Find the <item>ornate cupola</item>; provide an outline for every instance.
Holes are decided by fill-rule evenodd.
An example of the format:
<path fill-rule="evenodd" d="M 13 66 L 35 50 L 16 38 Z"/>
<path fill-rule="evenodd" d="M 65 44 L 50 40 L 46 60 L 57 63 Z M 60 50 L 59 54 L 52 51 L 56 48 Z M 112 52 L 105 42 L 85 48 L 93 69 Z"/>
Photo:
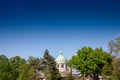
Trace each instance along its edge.
<path fill-rule="evenodd" d="M 59 63 L 66 63 L 66 60 L 64 56 L 62 51 L 60 51 L 60 53 L 58 57 L 56 58 L 56 62 Z"/>
<path fill-rule="evenodd" d="M 56 66 L 59 70 L 62 76 L 65 76 L 67 71 L 66 59 L 65 58 L 62 51 L 60 51 L 60 53 L 58 57 L 57 57 L 55 61 L 56 61 L 57 65 Z"/>

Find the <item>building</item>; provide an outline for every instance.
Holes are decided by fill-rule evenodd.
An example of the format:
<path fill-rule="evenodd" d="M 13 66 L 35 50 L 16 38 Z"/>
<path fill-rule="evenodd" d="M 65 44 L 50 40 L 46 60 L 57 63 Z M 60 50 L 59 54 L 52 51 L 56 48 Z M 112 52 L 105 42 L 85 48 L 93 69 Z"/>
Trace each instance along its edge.
<path fill-rule="evenodd" d="M 57 67 L 62 77 L 65 77 L 70 70 L 67 66 L 66 63 L 67 61 L 62 52 L 60 52 L 59 56 L 55 59 L 56 63 L 56 67 Z"/>

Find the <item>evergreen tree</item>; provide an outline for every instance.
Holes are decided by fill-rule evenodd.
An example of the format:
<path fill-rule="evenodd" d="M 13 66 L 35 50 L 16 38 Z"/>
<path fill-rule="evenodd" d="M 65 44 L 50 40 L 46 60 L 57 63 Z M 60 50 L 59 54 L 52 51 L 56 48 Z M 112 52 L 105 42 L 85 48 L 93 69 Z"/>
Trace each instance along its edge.
<path fill-rule="evenodd" d="M 61 76 L 58 69 L 56 68 L 56 64 L 55 59 L 51 56 L 50 55 L 48 50 L 45 50 L 44 55 L 44 63 L 46 64 L 45 71 L 45 77 L 47 80 L 61 80 Z M 48 79 L 48 78 L 49 78 L 50 79 Z"/>

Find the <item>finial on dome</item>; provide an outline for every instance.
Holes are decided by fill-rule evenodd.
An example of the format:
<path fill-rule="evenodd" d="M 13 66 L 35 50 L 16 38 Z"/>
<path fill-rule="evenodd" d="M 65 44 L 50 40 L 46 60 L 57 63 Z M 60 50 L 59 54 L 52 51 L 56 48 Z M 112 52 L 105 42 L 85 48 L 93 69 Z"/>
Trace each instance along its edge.
<path fill-rule="evenodd" d="M 60 54 L 63 54 L 62 50 L 61 52 L 60 50 Z"/>

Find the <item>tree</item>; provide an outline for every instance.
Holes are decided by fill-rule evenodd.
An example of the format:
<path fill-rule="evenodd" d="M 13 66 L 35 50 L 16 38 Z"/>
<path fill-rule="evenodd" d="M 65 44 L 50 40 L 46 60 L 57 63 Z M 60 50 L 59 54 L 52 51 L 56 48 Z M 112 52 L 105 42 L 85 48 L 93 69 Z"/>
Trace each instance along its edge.
<path fill-rule="evenodd" d="M 110 55 L 112 55 L 112 59 L 113 59 L 112 63 L 111 67 L 112 65 L 111 74 L 111 79 L 118 80 L 120 79 L 120 73 L 119 75 L 120 69 L 120 53 L 119 55 L 120 51 L 120 36 L 118 36 L 114 41 L 112 40 L 110 41 L 108 45 L 109 45 Z M 105 67 L 108 69 L 109 69 L 110 66 Z M 105 71 L 106 71 L 106 70 L 105 69 Z"/>
<path fill-rule="evenodd" d="M 11 72 L 11 69 L 8 58 L 4 55 L 0 55 L 0 80 L 13 80 Z"/>
<path fill-rule="evenodd" d="M 38 72 L 42 71 L 42 73 L 45 67 L 45 65 L 43 63 L 43 58 L 38 58 L 31 56 L 30 55 L 29 59 L 28 59 L 26 64 L 21 65 L 19 69 L 20 71 L 20 75 L 18 79 L 19 80 L 39 80 L 39 77 L 40 73 Z"/>
<path fill-rule="evenodd" d="M 112 60 L 111 56 L 106 52 L 101 49 L 103 48 L 97 48 L 94 50 L 90 47 L 83 47 L 83 48 L 78 50 L 76 55 L 75 55 L 69 60 L 67 64 L 72 68 L 74 68 L 81 72 L 82 75 L 85 76 L 90 76 L 92 79 L 97 80 L 98 80 L 98 76 L 102 73 L 103 66 L 108 63 L 110 64 Z"/>
<path fill-rule="evenodd" d="M 28 62 L 29 65 L 31 69 L 31 73 L 33 71 L 34 74 L 31 75 L 31 78 L 35 80 L 37 80 L 38 79 L 39 71 L 43 71 L 42 60 L 44 59 L 40 58 L 41 59 L 30 56 Z"/>
<path fill-rule="evenodd" d="M 103 68 L 101 75 L 105 77 L 108 76 L 110 77 L 112 74 L 113 67 L 112 64 L 110 64 L 106 63 Z M 112 62 L 113 62 L 113 61 L 112 60 Z"/>
<path fill-rule="evenodd" d="M 29 80 L 29 74 L 28 74 L 30 70 L 29 67 L 29 65 L 27 64 L 22 64 L 19 68 L 20 75 L 19 76 L 17 79 L 18 80 Z"/>
<path fill-rule="evenodd" d="M 43 63 L 43 58 L 38 59 L 40 58 L 36 58 L 32 56 L 30 56 L 28 62 L 28 64 L 36 70 L 43 70 L 44 66 L 45 67 Z"/>
<path fill-rule="evenodd" d="M 112 64 L 112 68 L 111 73 L 112 71 L 111 79 L 116 80 L 120 80 L 120 58 L 114 58 Z"/>
<path fill-rule="evenodd" d="M 17 80 L 18 76 L 20 75 L 19 70 L 19 68 L 21 65 L 26 63 L 25 59 L 22 58 L 18 56 L 17 56 L 10 58 L 9 62 L 12 69 L 11 71 L 13 79 L 12 77 L 12 80 Z"/>
<path fill-rule="evenodd" d="M 46 74 L 44 74 L 46 79 L 49 80 L 61 80 L 61 76 L 58 69 L 56 68 L 56 64 L 55 59 L 51 56 L 50 55 L 48 50 L 45 50 L 44 55 L 44 63 L 46 66 L 44 70 L 46 71 L 44 73 Z"/>
<path fill-rule="evenodd" d="M 118 54 L 120 51 L 120 37 L 119 36 L 114 40 L 116 41 L 111 40 L 108 44 L 109 46 L 110 54 L 115 53 L 115 56 L 120 55 Z"/>
<path fill-rule="evenodd" d="M 36 58 L 32 56 L 30 56 L 27 63 L 20 66 L 19 71 L 20 69 L 20 75 L 18 79 L 19 80 L 38 80 L 38 69 L 40 69 L 40 59 L 38 58 Z"/>

